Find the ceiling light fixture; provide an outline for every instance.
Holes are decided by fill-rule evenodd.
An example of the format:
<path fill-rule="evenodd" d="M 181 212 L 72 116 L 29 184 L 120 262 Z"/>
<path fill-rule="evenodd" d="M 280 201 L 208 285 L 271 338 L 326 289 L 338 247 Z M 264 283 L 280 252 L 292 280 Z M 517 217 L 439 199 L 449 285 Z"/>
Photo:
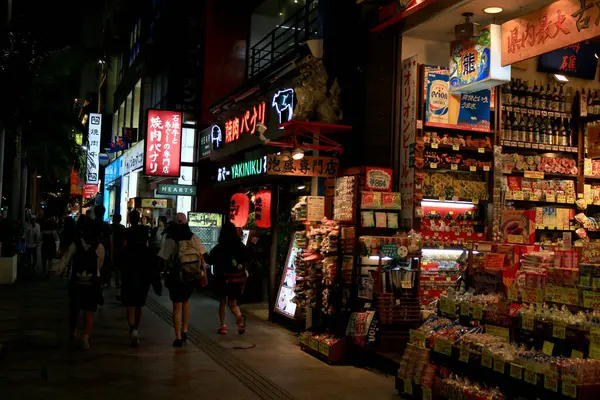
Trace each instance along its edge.
<path fill-rule="evenodd" d="M 297 188 L 299 190 L 304 190 L 306 187 L 306 185 L 298 185 Z"/>
<path fill-rule="evenodd" d="M 300 160 L 304 158 L 304 152 L 303 150 L 299 148 L 295 148 L 292 152 L 292 158 L 295 160 Z"/>
<path fill-rule="evenodd" d="M 565 83 L 569 82 L 569 80 L 565 75 L 557 74 L 552 74 L 553 78 L 559 82 L 561 83 Z"/>
<path fill-rule="evenodd" d="M 499 7 L 488 7 L 483 10 L 483 11 L 488 14 L 497 14 L 502 12 L 503 10 L 503 8 Z"/>

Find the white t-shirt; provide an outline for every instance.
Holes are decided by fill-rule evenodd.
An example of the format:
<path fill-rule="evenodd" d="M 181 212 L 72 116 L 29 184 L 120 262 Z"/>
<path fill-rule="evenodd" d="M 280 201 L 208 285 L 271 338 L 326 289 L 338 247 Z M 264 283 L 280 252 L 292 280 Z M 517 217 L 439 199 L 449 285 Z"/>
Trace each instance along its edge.
<path fill-rule="evenodd" d="M 176 241 L 168 237 L 164 242 L 158 254 L 159 257 L 166 261 L 170 259 L 173 254 L 178 248 Z M 199 250 L 201 254 L 205 254 L 207 251 L 199 237 L 193 234 L 191 240 L 194 246 Z"/>

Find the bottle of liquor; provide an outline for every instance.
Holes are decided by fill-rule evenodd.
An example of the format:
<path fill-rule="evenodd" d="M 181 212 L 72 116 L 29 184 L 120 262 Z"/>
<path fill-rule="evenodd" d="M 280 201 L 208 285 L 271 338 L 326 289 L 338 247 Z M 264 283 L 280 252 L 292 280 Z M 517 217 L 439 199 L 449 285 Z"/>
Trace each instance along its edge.
<path fill-rule="evenodd" d="M 553 122 L 553 129 L 554 135 L 553 144 L 556 145 L 560 145 L 561 141 L 559 123 L 558 118 L 555 118 Z"/>
<path fill-rule="evenodd" d="M 524 107 L 526 106 L 527 96 L 527 85 L 526 81 L 522 80 L 520 85 L 519 92 L 520 90 L 519 101 L 519 105 L 520 107 Z"/>
<path fill-rule="evenodd" d="M 594 94 L 594 97 L 592 102 L 594 111 L 594 115 L 599 115 L 600 113 L 600 100 L 597 89 Z"/>
<path fill-rule="evenodd" d="M 522 142 L 526 142 L 527 136 L 527 130 L 526 117 L 523 113 L 520 118 L 519 127 L 519 141 Z"/>
<path fill-rule="evenodd" d="M 572 112 L 573 99 L 572 92 L 572 88 L 570 87 L 568 87 L 566 91 L 565 99 L 564 104 L 565 102 L 565 112 L 569 114 Z"/>
<path fill-rule="evenodd" d="M 564 113 L 566 110 L 566 105 L 565 103 L 566 99 L 565 94 L 563 90 L 563 86 L 561 84 L 559 94 L 559 107 L 558 111 L 562 113 Z"/>
<path fill-rule="evenodd" d="M 573 133 L 570 119 L 567 119 L 565 128 L 567 136 L 568 146 L 571 147 L 573 146 Z"/>
<path fill-rule="evenodd" d="M 543 119 L 541 120 L 540 129 L 540 141 L 537 143 L 546 144 L 548 140 L 547 137 L 547 127 L 545 119 Z"/>
<path fill-rule="evenodd" d="M 554 85 L 554 88 L 552 98 L 552 111 L 559 111 L 559 95 L 558 90 L 556 85 Z"/>
<path fill-rule="evenodd" d="M 534 124 L 534 143 L 538 143 L 538 145 L 541 141 L 540 130 L 540 121 L 539 117 L 535 119 Z"/>
<path fill-rule="evenodd" d="M 514 141 L 519 141 L 519 121 L 518 121 L 516 113 L 513 113 L 513 117 L 511 125 L 512 139 Z"/>
<path fill-rule="evenodd" d="M 526 91 L 526 99 L 525 106 L 529 108 L 532 108 L 533 106 L 533 94 L 532 89 L 528 82 L 529 81 L 525 81 Z"/>
<path fill-rule="evenodd" d="M 587 114 L 590 115 L 594 115 L 593 101 L 593 97 L 590 89 L 588 89 L 587 100 Z"/>
<path fill-rule="evenodd" d="M 519 83 L 518 83 L 516 78 L 512 79 L 511 96 L 511 105 L 514 106 L 518 106 L 519 96 L 518 89 L 519 91 Z"/>
<path fill-rule="evenodd" d="M 544 142 L 548 145 L 552 145 L 555 144 L 554 141 L 554 136 L 552 128 L 552 126 L 550 118 L 547 118 L 546 121 L 547 124 L 546 129 L 546 140 L 548 141 Z"/>
<path fill-rule="evenodd" d="M 532 143 L 534 142 L 534 118 L 533 116 L 529 116 L 527 120 L 527 142 Z"/>
<path fill-rule="evenodd" d="M 534 86 L 532 92 L 532 103 L 531 107 L 535 109 L 538 109 L 539 107 L 539 89 L 537 85 L 537 83 L 534 79 Z"/>
<path fill-rule="evenodd" d="M 540 86 L 539 97 L 539 107 L 537 107 L 541 110 L 545 110 L 546 108 L 546 92 L 543 84 L 542 82 Z"/>
<path fill-rule="evenodd" d="M 507 135 L 506 125 L 507 117 L 507 113 L 503 113 L 502 115 L 501 128 L 501 140 L 508 140 L 506 135 Z M 504 84 L 502 88 L 504 91 Z M 504 92 L 503 94 L 503 100 L 504 98 Z"/>
<path fill-rule="evenodd" d="M 561 140 L 560 145 L 563 146 L 567 146 L 569 145 L 568 142 L 567 134 L 565 125 L 565 121 L 563 118 L 561 121 L 560 132 L 560 136 Z"/>

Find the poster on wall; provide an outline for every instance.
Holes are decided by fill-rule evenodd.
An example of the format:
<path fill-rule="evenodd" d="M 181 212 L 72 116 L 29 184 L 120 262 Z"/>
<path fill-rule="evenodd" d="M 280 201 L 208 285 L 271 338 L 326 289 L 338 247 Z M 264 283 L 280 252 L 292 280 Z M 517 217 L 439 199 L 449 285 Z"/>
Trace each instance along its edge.
<path fill-rule="evenodd" d="M 181 147 L 181 134 L 182 112 L 163 110 L 155 110 L 149 109 L 147 117 L 147 137 L 145 149 L 144 166 L 144 174 L 150 176 L 179 177 L 180 173 Z"/>
<path fill-rule="evenodd" d="M 295 294 L 296 279 L 295 260 L 298 252 L 298 248 L 296 245 L 296 240 L 298 236 L 298 232 L 295 232 L 292 238 L 287 256 L 277 297 L 274 311 L 289 318 L 294 318 L 297 305 L 293 301 Z"/>
<path fill-rule="evenodd" d="M 154 198 L 143 198 L 145 199 L 141 199 L 141 208 L 168 208 L 168 199 Z"/>
<path fill-rule="evenodd" d="M 101 114 L 90 113 L 89 117 L 88 138 L 87 160 L 86 165 L 86 178 L 85 180 L 87 184 L 99 184 L 99 158 L 101 134 L 102 116 Z"/>
<path fill-rule="evenodd" d="M 416 132 L 417 106 L 417 78 L 418 74 L 417 65 L 417 57 L 416 55 L 402 61 L 401 105 L 402 109 L 401 135 L 399 187 L 402 201 L 401 222 L 401 226 L 408 229 L 412 228 L 413 215 L 414 181 L 414 151 Z"/>
<path fill-rule="evenodd" d="M 490 123 L 490 90 L 482 90 L 482 91 L 471 93 L 465 93 L 460 95 L 460 104 L 458 120 L 458 125 L 465 127 L 473 127 L 477 129 L 489 131 L 491 126 Z"/>
<path fill-rule="evenodd" d="M 543 54 L 539 57 L 538 70 L 539 72 L 560 74 L 577 77 L 583 79 L 594 80 L 598 61 L 596 54 L 600 53 L 600 45 L 593 43 L 578 43 L 551 52 Z"/>
<path fill-rule="evenodd" d="M 392 187 L 393 170 L 388 168 L 366 167 L 366 175 L 365 188 L 369 190 L 386 191 L 390 191 Z"/>
<path fill-rule="evenodd" d="M 448 123 L 449 101 L 449 70 L 446 68 L 442 68 L 426 67 L 426 110 L 425 121 L 446 124 Z"/>

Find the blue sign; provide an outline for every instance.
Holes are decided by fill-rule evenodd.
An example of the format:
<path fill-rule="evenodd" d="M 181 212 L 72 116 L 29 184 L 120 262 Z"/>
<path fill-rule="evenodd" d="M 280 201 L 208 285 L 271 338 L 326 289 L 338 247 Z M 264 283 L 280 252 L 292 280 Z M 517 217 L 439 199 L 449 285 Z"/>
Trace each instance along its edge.
<path fill-rule="evenodd" d="M 598 61 L 595 55 L 599 52 L 600 48 L 599 44 L 583 43 L 578 43 L 548 53 L 542 54 L 539 59 L 538 71 L 543 72 L 560 74 L 577 77 L 584 79 L 594 80 Z"/>
<path fill-rule="evenodd" d="M 113 162 L 106 166 L 105 171 L 105 185 L 110 183 L 121 177 L 122 172 L 123 156 L 119 156 L 121 157 L 116 158 Z"/>
<path fill-rule="evenodd" d="M 482 90 L 482 91 L 470 93 L 462 94 L 460 100 L 460 109 L 458 119 L 458 125 L 489 129 L 490 125 L 490 90 Z"/>
<path fill-rule="evenodd" d="M 117 136 L 116 138 L 115 136 L 115 141 L 109 143 L 109 150 L 106 152 L 111 153 L 127 150 L 129 146 L 129 141 L 125 138 L 122 136 Z"/>

